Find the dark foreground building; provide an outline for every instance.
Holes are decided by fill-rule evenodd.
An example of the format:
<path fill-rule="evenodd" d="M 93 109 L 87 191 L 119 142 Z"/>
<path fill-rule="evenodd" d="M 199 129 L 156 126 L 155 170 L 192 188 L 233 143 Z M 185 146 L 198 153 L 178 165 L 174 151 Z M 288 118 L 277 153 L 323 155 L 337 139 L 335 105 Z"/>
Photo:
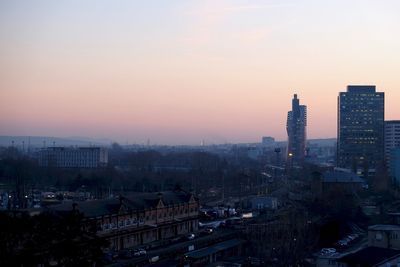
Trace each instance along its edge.
<path fill-rule="evenodd" d="M 338 167 L 350 169 L 360 175 L 367 177 L 375 174 L 377 168 L 383 164 L 384 158 L 384 92 L 376 92 L 375 86 L 353 85 L 349 85 L 346 92 L 340 92 L 338 99 L 338 134 L 337 163 Z"/>

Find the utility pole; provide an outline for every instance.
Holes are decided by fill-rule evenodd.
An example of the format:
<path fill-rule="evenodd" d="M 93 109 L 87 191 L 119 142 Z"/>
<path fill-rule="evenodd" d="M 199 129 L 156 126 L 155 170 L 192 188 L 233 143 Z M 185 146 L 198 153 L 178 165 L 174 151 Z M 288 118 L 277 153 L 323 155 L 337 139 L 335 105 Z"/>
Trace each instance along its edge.
<path fill-rule="evenodd" d="M 277 147 L 279 148 L 275 148 L 274 152 L 276 153 L 276 167 L 274 171 L 274 178 L 276 179 L 278 175 L 278 167 L 280 167 L 280 158 L 281 148 Z"/>

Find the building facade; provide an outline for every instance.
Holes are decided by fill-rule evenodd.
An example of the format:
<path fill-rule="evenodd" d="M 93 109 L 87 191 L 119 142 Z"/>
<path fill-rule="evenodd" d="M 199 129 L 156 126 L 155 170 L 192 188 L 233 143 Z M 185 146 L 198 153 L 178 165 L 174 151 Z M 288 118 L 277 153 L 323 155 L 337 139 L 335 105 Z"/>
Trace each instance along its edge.
<path fill-rule="evenodd" d="M 347 92 L 339 92 L 338 103 L 338 131 L 337 166 L 343 168 L 351 169 L 359 175 L 366 177 L 374 175 L 378 167 L 383 164 L 384 160 L 384 92 L 376 92 L 375 86 L 370 86 L 352 85 L 347 87 Z"/>
<path fill-rule="evenodd" d="M 365 180 L 361 178 L 355 174 L 351 172 L 342 171 L 338 170 L 329 171 L 322 174 L 321 180 L 319 186 L 316 191 L 321 198 L 325 198 L 330 197 L 332 193 L 336 193 L 340 192 L 346 195 L 350 195 L 359 192 L 365 188 L 366 184 Z"/>
<path fill-rule="evenodd" d="M 287 121 L 288 146 L 287 151 L 287 164 L 290 166 L 300 166 L 303 164 L 306 152 L 306 137 L 307 115 L 307 108 L 305 105 L 301 105 L 296 93 L 292 101 L 292 110 L 288 112 Z"/>
<path fill-rule="evenodd" d="M 261 143 L 263 147 L 271 147 L 275 146 L 275 138 L 267 136 L 263 136 L 265 137 L 262 137 L 262 141 Z"/>
<path fill-rule="evenodd" d="M 278 199 L 274 197 L 264 196 L 256 196 L 258 197 L 251 198 L 249 202 L 250 202 L 250 206 L 252 210 L 263 210 L 267 209 L 272 210 L 276 210 L 278 207 Z"/>
<path fill-rule="evenodd" d="M 160 242 L 193 232 L 198 231 L 199 204 L 198 199 L 193 194 L 180 190 L 157 193 L 137 193 L 125 196 L 118 199 L 95 200 L 75 203 L 73 207 L 72 202 L 53 206 L 48 206 L 50 210 L 56 212 L 68 212 L 73 209 L 77 210 L 83 214 L 86 227 L 95 227 L 97 230 L 97 235 L 105 238 L 110 241 L 111 250 L 119 250 L 136 247 L 147 247 L 156 242 Z"/>
<path fill-rule="evenodd" d="M 400 120 L 392 120 L 390 121 L 385 121 L 385 155 L 386 165 L 388 172 L 394 181 L 398 186 L 400 177 Z"/>
<path fill-rule="evenodd" d="M 390 267 L 399 266 L 400 258 L 400 251 L 396 249 L 391 249 L 372 246 L 368 246 L 370 247 L 363 248 L 350 253 L 345 254 L 337 260 L 338 265 L 335 266 L 342 267 Z"/>
<path fill-rule="evenodd" d="M 400 147 L 400 120 L 393 120 L 389 121 L 385 121 L 385 156 L 389 166 L 390 159 L 390 156 L 392 149 Z"/>
<path fill-rule="evenodd" d="M 97 147 L 81 147 L 77 148 L 71 147 L 72 148 L 62 147 L 50 147 L 40 151 L 38 157 L 39 165 L 43 167 L 70 168 L 97 168 L 106 166 L 108 162 L 108 153 L 105 148 Z"/>
<path fill-rule="evenodd" d="M 400 147 L 398 147 L 392 149 L 390 155 L 389 166 L 389 173 L 392 180 L 395 185 L 400 186 Z"/>
<path fill-rule="evenodd" d="M 400 226 L 398 225 L 374 225 L 368 227 L 368 245 L 374 247 L 386 248 L 393 249 L 400 249 Z"/>

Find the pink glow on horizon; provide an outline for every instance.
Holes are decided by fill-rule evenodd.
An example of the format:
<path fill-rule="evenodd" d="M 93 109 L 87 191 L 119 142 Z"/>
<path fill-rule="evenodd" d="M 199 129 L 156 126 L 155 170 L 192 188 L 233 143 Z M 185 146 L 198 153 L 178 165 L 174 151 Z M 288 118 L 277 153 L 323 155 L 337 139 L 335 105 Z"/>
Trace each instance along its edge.
<path fill-rule="evenodd" d="M 32 10 L 11 2 L 0 4 L 0 35 L 4 41 L 0 44 L 0 135 L 92 136 L 139 143 L 151 138 L 154 143 L 180 144 L 197 144 L 204 139 L 208 143 L 241 142 L 257 142 L 264 136 L 273 136 L 280 140 L 286 140 L 285 123 L 293 94 L 298 93 L 301 103 L 308 106 L 308 138 L 336 137 L 336 99 L 339 91 L 343 91 L 348 84 L 375 84 L 378 90 L 386 92 L 386 119 L 400 119 L 400 109 L 396 101 L 400 98 L 400 80 L 398 74 L 400 68 L 399 37 L 397 33 L 400 21 L 395 11 L 399 3 L 389 0 L 386 5 L 371 1 L 349 4 L 345 1 L 325 6 L 317 3 L 298 6 L 290 2 L 272 1 L 268 2 L 256 1 L 250 5 L 243 1 L 233 1 L 188 1 L 185 5 L 172 3 L 165 7 L 151 7 L 146 4 L 124 2 L 120 8 L 103 2 L 103 9 L 93 9 L 93 5 L 64 1 L 45 5 Z"/>

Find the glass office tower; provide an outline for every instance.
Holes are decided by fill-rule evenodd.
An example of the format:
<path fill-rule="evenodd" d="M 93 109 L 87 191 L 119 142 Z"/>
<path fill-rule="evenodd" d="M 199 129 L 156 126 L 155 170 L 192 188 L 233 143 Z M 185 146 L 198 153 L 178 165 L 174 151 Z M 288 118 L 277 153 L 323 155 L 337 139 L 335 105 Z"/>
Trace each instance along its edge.
<path fill-rule="evenodd" d="M 384 160 L 384 92 L 376 92 L 375 86 L 351 85 L 347 87 L 347 92 L 340 92 L 338 99 L 338 132 L 337 163 L 338 167 L 351 169 L 358 174 L 366 177 L 374 175 L 377 169 Z"/>

